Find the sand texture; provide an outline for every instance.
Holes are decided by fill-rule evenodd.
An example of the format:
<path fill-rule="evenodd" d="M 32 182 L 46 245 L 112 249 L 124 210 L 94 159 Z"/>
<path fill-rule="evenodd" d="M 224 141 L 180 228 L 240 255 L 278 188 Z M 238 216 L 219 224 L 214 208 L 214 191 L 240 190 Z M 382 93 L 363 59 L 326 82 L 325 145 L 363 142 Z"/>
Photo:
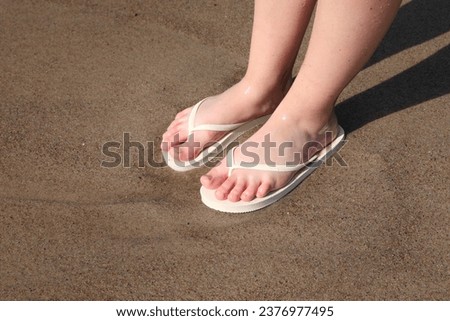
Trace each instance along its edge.
<path fill-rule="evenodd" d="M 101 168 L 103 143 L 122 140 L 125 132 L 135 141 L 160 143 L 161 135 L 176 113 L 203 98 L 223 91 L 241 78 L 245 71 L 251 32 L 253 1 L 212 0 L 136 1 L 0 0 L 0 300 L 416 300 L 449 300 L 450 126 L 450 43 L 449 0 L 405 1 L 395 23 L 370 63 L 343 92 L 337 106 L 339 121 L 348 133 L 348 142 L 340 153 L 349 166 L 323 166 L 280 202 L 260 211 L 241 215 L 218 213 L 201 204 L 199 177 L 207 168 L 180 174 L 166 168 L 138 167 L 135 150 L 130 167 Z M 307 47 L 302 46 L 298 59 L 300 63 Z M 156 160 L 161 158 L 160 150 L 155 150 Z"/>

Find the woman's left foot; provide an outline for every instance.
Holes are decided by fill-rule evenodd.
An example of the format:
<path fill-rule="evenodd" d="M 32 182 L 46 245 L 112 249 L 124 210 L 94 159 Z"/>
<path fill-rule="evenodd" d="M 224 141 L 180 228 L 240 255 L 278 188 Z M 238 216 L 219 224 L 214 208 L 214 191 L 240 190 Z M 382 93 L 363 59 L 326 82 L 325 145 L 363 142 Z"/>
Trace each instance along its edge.
<path fill-rule="evenodd" d="M 263 127 L 259 129 L 256 133 L 234 151 L 235 163 L 248 165 L 249 169 L 234 169 L 228 178 L 227 158 L 223 159 L 220 164 L 201 177 L 201 183 L 206 188 L 216 190 L 215 195 L 217 199 L 222 200 L 227 199 L 232 202 L 245 201 L 250 201 L 257 197 L 260 198 L 265 196 L 269 193 L 286 185 L 296 172 L 287 172 L 265 171 L 251 169 L 252 164 L 281 165 L 295 166 L 294 165 L 307 162 L 310 158 L 333 141 L 338 132 L 338 125 L 334 113 L 328 117 L 324 117 L 325 121 L 317 121 L 320 117 L 308 117 L 315 120 L 310 122 L 307 117 L 295 118 L 291 113 L 280 106 Z"/>

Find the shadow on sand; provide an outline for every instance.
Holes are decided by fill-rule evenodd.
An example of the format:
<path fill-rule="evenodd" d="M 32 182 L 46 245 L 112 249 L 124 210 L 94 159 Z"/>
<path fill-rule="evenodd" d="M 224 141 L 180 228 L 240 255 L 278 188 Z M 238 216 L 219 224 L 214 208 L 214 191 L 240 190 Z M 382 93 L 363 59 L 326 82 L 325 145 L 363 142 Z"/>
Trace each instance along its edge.
<path fill-rule="evenodd" d="M 399 74 L 341 103 L 335 108 L 341 124 L 348 133 L 353 131 L 372 121 L 407 108 L 444 95 L 450 93 L 450 44 L 423 61 Z M 397 53 L 432 39 L 450 30 L 450 20 L 448 14 L 450 10 L 450 0 L 413 0 L 401 8 L 389 32 L 367 65 L 370 66 Z"/>

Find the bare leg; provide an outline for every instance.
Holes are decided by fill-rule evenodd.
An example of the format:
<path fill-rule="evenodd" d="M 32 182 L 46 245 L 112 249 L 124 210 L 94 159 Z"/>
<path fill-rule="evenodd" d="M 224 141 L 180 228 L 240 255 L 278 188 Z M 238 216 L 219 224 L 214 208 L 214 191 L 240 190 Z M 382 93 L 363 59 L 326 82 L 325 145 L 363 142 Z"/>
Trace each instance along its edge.
<path fill-rule="evenodd" d="M 305 59 L 295 82 L 268 122 L 248 140 L 261 146 L 265 136 L 269 134 L 271 141 L 276 143 L 277 147 L 284 142 L 293 142 L 292 148 L 284 151 L 284 155 L 277 154 L 278 149 L 272 148 L 269 161 L 262 147 L 252 151 L 259 155 L 261 164 L 271 161 L 282 164 L 293 160 L 293 155 L 302 151 L 304 144 L 312 141 L 319 142 L 322 146 L 328 143 L 324 133 L 327 130 L 337 134 L 337 123 L 333 110 L 335 101 L 344 88 L 360 70 L 372 54 L 389 27 L 399 7 L 401 0 L 341 0 L 337 1 L 319 0 L 311 39 Z M 224 161 L 200 179 L 206 188 L 217 189 L 216 198 L 222 199 L 251 201 L 254 197 L 263 197 L 269 192 L 284 186 L 293 174 L 255 171 L 250 169 L 233 171 L 232 175 L 227 178 L 227 170 Z M 235 154 L 237 160 L 253 161 L 238 149 Z M 303 161 L 309 156 L 302 153 Z M 288 13 L 295 16 L 295 11 Z"/>
<path fill-rule="evenodd" d="M 220 95 L 208 98 L 201 107 L 197 119 L 197 123 L 222 124 L 236 123 L 253 119 L 272 112 L 276 108 L 283 98 L 291 84 L 291 77 L 292 69 L 299 47 L 312 13 L 316 0 L 256 0 L 249 62 L 246 74 L 241 81 Z M 178 114 L 163 136 L 162 149 L 174 154 L 181 160 L 185 161 L 193 158 L 202 150 L 204 145 L 221 137 L 223 133 L 207 131 L 195 132 L 187 142 L 187 121 L 191 108 L 187 108 Z M 201 147 L 190 148 L 192 142 L 199 142 Z"/>
<path fill-rule="evenodd" d="M 245 79 L 258 87 L 267 87 L 278 86 L 290 80 L 293 66 L 302 40 L 317 0 L 255 0 L 255 6 L 254 23 L 253 27 L 249 63 Z"/>

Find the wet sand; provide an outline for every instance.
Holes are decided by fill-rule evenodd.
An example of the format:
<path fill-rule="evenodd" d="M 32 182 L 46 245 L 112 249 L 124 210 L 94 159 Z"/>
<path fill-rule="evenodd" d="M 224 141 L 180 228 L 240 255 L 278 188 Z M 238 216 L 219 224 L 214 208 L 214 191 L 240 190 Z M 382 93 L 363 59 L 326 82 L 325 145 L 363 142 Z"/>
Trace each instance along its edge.
<path fill-rule="evenodd" d="M 101 168 L 103 143 L 110 141 L 123 142 L 123 133 L 129 133 L 133 141 L 157 141 L 176 113 L 206 96 L 219 93 L 238 80 L 245 71 L 250 35 L 253 5 L 251 1 L 128 1 L 26 1 L 4 0 L 0 4 L 0 129 L 0 300 L 416 300 L 449 300 L 449 258 L 450 168 L 449 163 L 450 86 L 450 26 L 445 15 L 450 6 L 448 0 L 405 2 L 393 27 L 370 63 L 340 96 L 337 109 L 340 122 L 348 133 L 348 142 L 340 153 L 348 166 L 333 165 L 320 168 L 299 187 L 281 201 L 261 211 L 240 215 L 219 213 L 205 207 L 200 200 L 198 178 L 206 169 L 180 174 L 166 168 L 138 167 L 135 151 L 131 167 Z M 303 45 L 298 57 L 300 62 L 306 50 Z"/>

